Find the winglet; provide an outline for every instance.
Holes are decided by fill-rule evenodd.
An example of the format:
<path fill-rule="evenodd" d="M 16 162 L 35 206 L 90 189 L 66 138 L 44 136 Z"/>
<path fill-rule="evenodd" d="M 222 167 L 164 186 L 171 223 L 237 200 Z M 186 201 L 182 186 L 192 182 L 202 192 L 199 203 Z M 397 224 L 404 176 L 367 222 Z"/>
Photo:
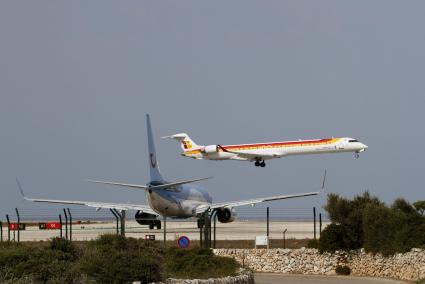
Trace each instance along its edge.
<path fill-rule="evenodd" d="M 23 188 L 22 188 L 18 179 L 17 177 L 16 179 L 17 185 L 20 193 L 23 198 L 23 199 L 27 200 L 27 198 L 24 193 Z"/>

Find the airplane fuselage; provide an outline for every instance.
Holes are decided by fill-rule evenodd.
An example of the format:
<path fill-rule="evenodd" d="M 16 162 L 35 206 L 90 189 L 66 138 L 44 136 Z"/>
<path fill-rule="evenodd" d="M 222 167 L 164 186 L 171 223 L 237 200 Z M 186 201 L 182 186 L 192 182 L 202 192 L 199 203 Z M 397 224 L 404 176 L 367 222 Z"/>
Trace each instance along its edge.
<path fill-rule="evenodd" d="M 146 198 L 150 206 L 154 211 L 163 216 L 183 218 L 194 217 L 196 216 L 195 209 L 201 205 L 207 205 L 212 203 L 212 198 L 209 193 L 200 186 L 190 185 L 183 185 L 176 188 L 175 191 L 164 190 L 148 191 L 146 193 Z"/>
<path fill-rule="evenodd" d="M 353 152 L 362 152 L 368 147 L 357 140 L 350 138 L 325 138 L 323 139 L 290 141 L 289 141 L 250 144 L 230 145 L 224 145 L 220 147 L 216 147 L 216 151 L 211 151 L 207 152 L 200 147 L 191 149 L 182 153 L 183 156 L 199 159 L 216 160 L 225 160 L 229 159 L 234 160 L 256 161 L 255 154 L 263 160 L 265 160 L 293 155 L 323 154 L 328 153 Z M 252 154 L 252 158 L 244 157 L 237 154 L 239 152 Z"/>

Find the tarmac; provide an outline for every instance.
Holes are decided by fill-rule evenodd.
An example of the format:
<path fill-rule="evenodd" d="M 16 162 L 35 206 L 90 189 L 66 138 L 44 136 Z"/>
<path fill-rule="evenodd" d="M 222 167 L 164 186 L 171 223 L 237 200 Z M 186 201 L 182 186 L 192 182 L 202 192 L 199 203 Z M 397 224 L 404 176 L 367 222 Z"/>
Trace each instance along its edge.
<path fill-rule="evenodd" d="M 267 235 L 266 221 L 235 221 L 225 224 L 217 222 L 216 236 L 217 240 L 254 240 L 256 236 Z M 302 239 L 314 237 L 314 229 L 313 222 L 283 221 L 272 221 L 269 228 L 271 239 L 283 239 L 283 231 L 287 229 L 285 236 L 288 239 Z M 113 220 L 100 222 L 73 224 L 72 229 L 72 240 L 89 240 L 94 239 L 102 234 L 111 233 L 116 233 L 116 224 Z M 186 236 L 192 240 L 199 240 L 200 236 L 196 221 L 167 221 L 167 240 L 176 240 L 181 236 Z M 20 232 L 20 241 L 34 241 L 47 240 L 61 235 L 59 230 L 39 230 L 37 221 L 32 223 L 36 226 L 26 226 L 26 230 Z M 163 228 L 159 230 L 149 230 L 147 226 L 142 226 L 132 219 L 126 222 L 126 236 L 138 238 L 145 238 L 146 235 L 155 235 L 155 240 L 163 240 Z M 7 240 L 7 228 L 3 224 L 3 240 Z M 317 223 L 316 233 L 318 237 L 319 231 L 319 227 Z M 65 237 L 65 225 L 63 225 L 62 233 Z M 11 239 L 13 239 L 14 234 L 11 230 Z M 323 229 L 324 227 L 329 223 L 323 223 Z M 15 240 L 18 234 L 15 230 Z"/>
<path fill-rule="evenodd" d="M 293 283 L 304 284 L 319 283 L 317 284 L 326 283 L 351 284 L 361 284 L 365 283 L 376 284 L 391 284 L 408 283 L 412 283 L 398 280 L 378 278 L 364 277 L 342 276 L 337 276 L 303 275 L 282 274 L 274 273 L 255 273 L 255 284 L 278 284 Z"/>

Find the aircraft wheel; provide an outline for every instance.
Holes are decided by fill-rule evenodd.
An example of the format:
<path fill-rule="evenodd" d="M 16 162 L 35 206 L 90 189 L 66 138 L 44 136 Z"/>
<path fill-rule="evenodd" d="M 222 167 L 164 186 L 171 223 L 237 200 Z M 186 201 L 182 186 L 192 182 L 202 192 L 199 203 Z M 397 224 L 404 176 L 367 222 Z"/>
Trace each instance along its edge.
<path fill-rule="evenodd" d="M 259 167 L 260 166 L 260 162 L 258 161 L 256 161 L 255 164 L 256 167 Z"/>
<path fill-rule="evenodd" d="M 152 230 L 154 229 L 154 224 L 152 223 L 149 224 L 149 229 Z"/>
<path fill-rule="evenodd" d="M 263 160 L 260 164 L 261 167 L 265 167 L 266 165 L 264 161 Z"/>

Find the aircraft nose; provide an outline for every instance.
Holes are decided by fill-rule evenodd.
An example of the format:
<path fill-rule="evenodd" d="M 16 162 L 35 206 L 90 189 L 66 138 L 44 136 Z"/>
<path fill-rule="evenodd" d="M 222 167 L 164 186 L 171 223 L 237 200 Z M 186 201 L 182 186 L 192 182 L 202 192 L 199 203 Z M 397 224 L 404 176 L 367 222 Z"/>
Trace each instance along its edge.
<path fill-rule="evenodd" d="M 363 150 L 364 148 L 365 150 L 369 147 L 368 146 L 362 143 Z"/>

